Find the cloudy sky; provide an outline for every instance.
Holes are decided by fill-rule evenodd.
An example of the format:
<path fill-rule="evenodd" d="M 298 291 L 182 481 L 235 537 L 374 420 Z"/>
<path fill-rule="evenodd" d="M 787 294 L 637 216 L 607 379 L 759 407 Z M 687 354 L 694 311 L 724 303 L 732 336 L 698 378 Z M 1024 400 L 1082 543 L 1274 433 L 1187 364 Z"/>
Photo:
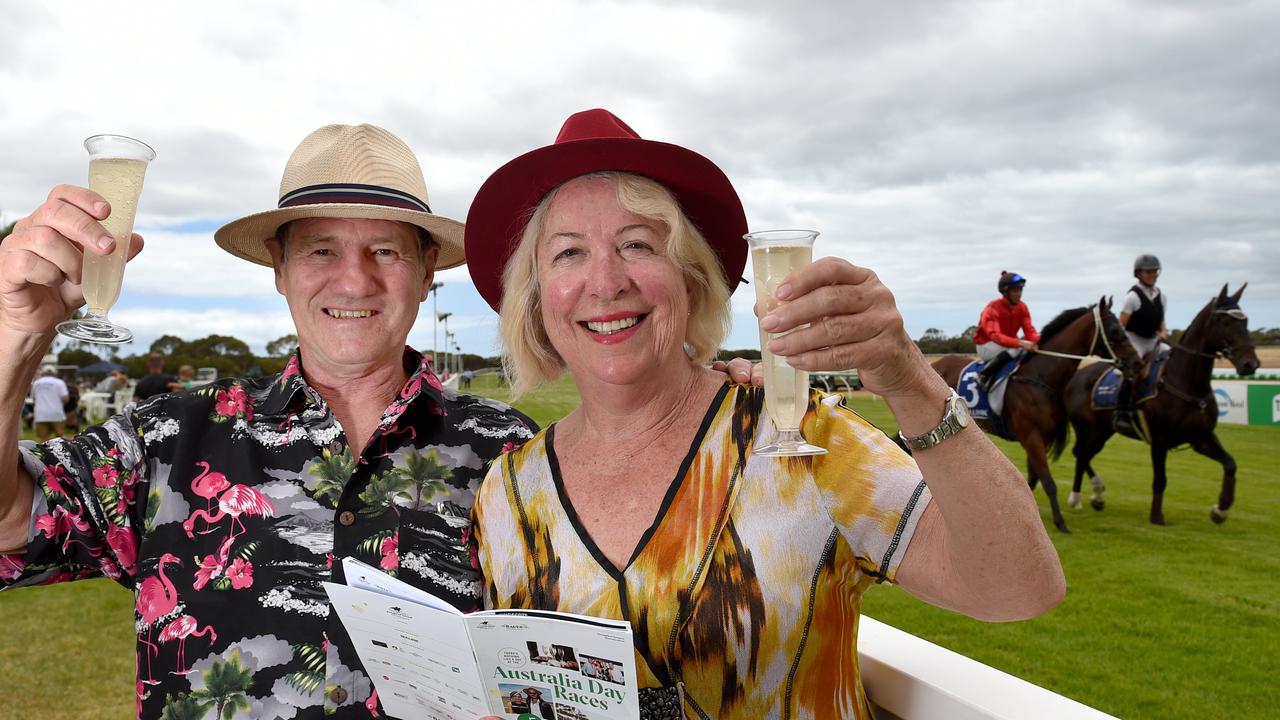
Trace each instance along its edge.
<path fill-rule="evenodd" d="M 1257 1 L 912 2 L 474 2 L 225 2 L 197 7 L 184 3 L 50 4 L 0 0 L 6 46 L 0 56 L 0 210 L 7 221 L 28 213 L 57 182 L 85 182 L 84 136 L 115 131 L 146 140 L 159 154 L 148 173 L 137 227 L 149 244 L 127 273 L 124 296 L 112 316 L 137 332 L 132 354 L 165 332 L 190 339 L 213 333 L 237 335 L 256 349 L 293 329 L 268 270 L 239 261 L 214 246 L 211 233 L 228 220 L 274 206 L 283 163 L 302 136 L 323 124 L 370 122 L 397 132 L 419 154 L 437 213 L 464 218 L 475 189 L 501 163 L 552 140 L 567 114 L 594 106 L 610 108 L 644 136 L 691 147 L 718 162 L 741 192 L 752 229 L 802 226 L 821 230 L 819 250 L 875 269 L 894 291 L 913 337 L 933 326 L 954 335 L 974 323 L 1002 268 L 1029 276 L 1025 298 L 1041 326 L 1057 312 L 1127 290 L 1134 256 L 1154 251 L 1164 263 L 1171 327 L 1183 327 L 1222 284 L 1250 283 L 1242 302 L 1254 326 L 1280 326 L 1280 3 Z M 495 319 L 460 269 L 442 272 L 438 303 L 464 352 L 493 354 Z M 743 286 L 734 297 L 735 326 L 727 347 L 755 346 L 751 289 Z M 430 300 L 409 340 L 422 349 L 433 345 Z"/>

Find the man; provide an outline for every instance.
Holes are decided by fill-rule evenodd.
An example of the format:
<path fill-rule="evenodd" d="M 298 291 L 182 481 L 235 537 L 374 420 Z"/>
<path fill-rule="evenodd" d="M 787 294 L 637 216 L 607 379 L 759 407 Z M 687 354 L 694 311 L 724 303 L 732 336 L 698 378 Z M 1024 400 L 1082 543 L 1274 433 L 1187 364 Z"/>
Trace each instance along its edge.
<path fill-rule="evenodd" d="M 239 257 L 273 268 L 277 288 L 287 299 L 300 345 L 280 375 L 251 381 L 231 378 L 127 407 L 121 414 L 69 441 L 0 451 L 0 588 L 104 575 L 135 591 L 139 716 L 156 719 L 168 708 L 207 700 L 210 677 L 247 698 L 251 718 L 368 718 L 380 712 L 373 686 L 319 583 L 343 580 L 340 559 L 350 554 L 469 610 L 479 605 L 479 579 L 466 548 L 471 500 L 490 458 L 531 436 L 532 421 L 500 404 L 444 391 L 423 356 L 404 344 L 436 269 L 462 264 L 462 224 L 431 213 L 421 169 L 407 145 L 383 129 L 364 125 L 323 127 L 303 140 L 285 167 L 278 207 L 231 222 L 214 235 L 218 245 Z M 78 286 L 83 252 L 108 252 L 99 221 L 109 213 L 100 196 L 84 188 L 61 186 L 0 245 L 0 395 L 16 410 L 18 378 L 26 378 L 53 337 L 53 326 L 83 302 Z M 0 432 L 15 433 L 16 412 L 0 416 Z"/>
<path fill-rule="evenodd" d="M 1168 335 L 1165 319 L 1167 296 L 1155 285 L 1161 271 L 1160 261 L 1152 254 L 1142 254 L 1134 260 L 1133 275 L 1139 282 L 1132 286 L 1125 298 L 1118 317 L 1130 342 L 1147 364 L 1154 359 L 1158 350 L 1167 347 L 1164 342 Z M 1146 433 L 1141 421 L 1136 422 L 1137 401 L 1135 384 L 1125 377 L 1118 393 L 1118 407 L 1114 417 L 1114 427 L 1123 434 L 1144 437 Z"/>
<path fill-rule="evenodd" d="M 140 402 L 159 394 L 180 390 L 184 388 L 173 375 L 164 373 L 164 356 L 159 353 L 153 352 L 148 356 L 147 361 L 148 374 L 138 381 L 134 390 L 134 402 Z"/>
<path fill-rule="evenodd" d="M 32 383 L 30 391 L 33 403 L 33 424 L 37 438 L 42 442 L 49 439 L 51 435 L 61 438 L 65 431 L 65 423 L 67 416 L 65 405 L 70 399 L 69 389 L 65 382 L 56 376 L 56 368 L 52 365 L 46 365 L 41 368 L 40 376 Z"/>
<path fill-rule="evenodd" d="M 999 371 L 1010 361 L 1027 351 L 1038 349 L 1039 336 L 1031 320 L 1029 310 L 1021 300 L 1026 281 L 1022 275 L 1002 271 L 998 284 L 998 291 L 1002 296 L 989 302 L 982 312 L 974 337 L 977 353 L 986 365 L 979 375 L 979 382 L 988 393 Z M 1017 337 L 1020 330 L 1023 338 Z"/>

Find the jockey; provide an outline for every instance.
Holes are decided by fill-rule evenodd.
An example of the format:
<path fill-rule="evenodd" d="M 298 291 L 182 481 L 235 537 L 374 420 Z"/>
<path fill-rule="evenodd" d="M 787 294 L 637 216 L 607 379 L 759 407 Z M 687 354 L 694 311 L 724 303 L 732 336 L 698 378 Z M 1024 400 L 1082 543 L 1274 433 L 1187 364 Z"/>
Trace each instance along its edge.
<path fill-rule="evenodd" d="M 1166 347 L 1163 342 L 1168 336 L 1165 320 L 1167 297 L 1155 284 L 1161 270 L 1160 262 L 1156 256 L 1144 253 L 1135 259 L 1133 273 L 1138 282 L 1129 290 L 1119 314 L 1119 321 L 1124 328 L 1130 342 L 1143 360 L 1149 363 L 1160 350 Z M 1128 435 L 1137 435 L 1135 424 L 1137 404 L 1135 384 L 1125 377 L 1118 392 L 1118 406 L 1114 418 L 1114 426 L 1118 432 Z"/>
<path fill-rule="evenodd" d="M 997 287 L 1001 297 L 989 302 L 982 312 L 974 337 L 977 354 L 987 364 L 978 377 L 985 391 L 989 391 L 999 370 L 1011 360 L 1030 350 L 1038 349 L 1039 336 L 1031 321 L 1029 310 L 1021 300 L 1026 279 L 1019 274 L 1002 271 Z M 1023 337 L 1017 338 L 1020 329 Z"/>
<path fill-rule="evenodd" d="M 1124 327 L 1131 343 L 1141 356 L 1145 357 L 1168 337 L 1165 321 L 1167 297 L 1155 284 L 1161 270 L 1160 262 L 1156 256 L 1144 253 L 1135 260 L 1133 273 L 1139 282 L 1132 287 L 1126 296 L 1119 315 L 1120 322 Z"/>

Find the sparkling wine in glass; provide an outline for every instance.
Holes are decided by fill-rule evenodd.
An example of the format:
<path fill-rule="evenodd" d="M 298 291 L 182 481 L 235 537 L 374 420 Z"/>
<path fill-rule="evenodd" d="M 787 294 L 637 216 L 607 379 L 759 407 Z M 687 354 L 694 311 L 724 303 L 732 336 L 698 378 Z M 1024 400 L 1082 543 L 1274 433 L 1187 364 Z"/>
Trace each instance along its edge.
<path fill-rule="evenodd" d="M 106 344 L 119 344 L 132 340 L 133 332 L 110 321 L 107 314 L 119 297 L 134 224 L 136 208 L 148 164 L 156 155 L 146 143 L 118 135 L 94 135 L 83 143 L 90 155 L 89 174 L 89 187 L 104 197 L 111 204 L 111 215 L 101 223 L 115 240 L 115 249 L 106 256 L 88 251 L 84 252 L 82 275 L 82 291 L 86 301 L 86 312 L 83 317 L 59 323 L 56 328 L 60 334 L 81 341 Z"/>
<path fill-rule="evenodd" d="M 776 441 L 754 449 L 754 453 L 766 456 L 799 456 L 825 454 L 828 450 L 806 442 L 800 431 L 800 425 L 807 408 L 809 397 L 809 373 L 792 367 L 783 359 L 768 351 L 767 342 L 782 335 L 760 330 L 764 376 L 765 410 L 779 432 Z M 807 230 L 771 230 L 745 234 L 751 251 L 758 311 L 761 318 L 779 304 L 776 295 L 777 287 L 790 272 L 811 263 L 813 244 L 819 232 Z"/>

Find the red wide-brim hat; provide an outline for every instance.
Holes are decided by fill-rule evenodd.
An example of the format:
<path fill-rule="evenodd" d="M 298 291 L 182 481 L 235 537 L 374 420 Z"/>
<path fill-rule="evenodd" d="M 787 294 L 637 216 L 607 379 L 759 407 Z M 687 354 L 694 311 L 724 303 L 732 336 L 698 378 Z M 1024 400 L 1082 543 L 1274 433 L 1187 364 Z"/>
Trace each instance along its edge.
<path fill-rule="evenodd" d="M 594 171 L 620 171 L 648 177 L 671 190 L 686 216 L 695 224 L 719 259 L 724 276 L 731 293 L 743 275 L 748 249 L 743 235 L 748 231 L 743 206 L 734 188 L 721 169 L 703 155 L 676 145 L 643 139 L 623 121 L 605 109 L 591 109 L 568 117 L 553 144 L 528 152 L 503 165 L 484 182 L 471 205 L 466 221 L 465 238 L 466 262 L 473 281 L 481 296 L 497 311 L 502 301 L 502 274 L 523 233 L 533 210 L 546 194 L 564 182 Z"/>

